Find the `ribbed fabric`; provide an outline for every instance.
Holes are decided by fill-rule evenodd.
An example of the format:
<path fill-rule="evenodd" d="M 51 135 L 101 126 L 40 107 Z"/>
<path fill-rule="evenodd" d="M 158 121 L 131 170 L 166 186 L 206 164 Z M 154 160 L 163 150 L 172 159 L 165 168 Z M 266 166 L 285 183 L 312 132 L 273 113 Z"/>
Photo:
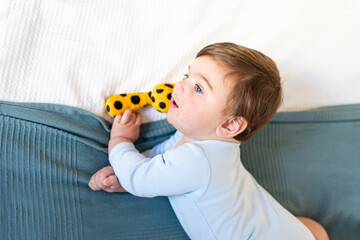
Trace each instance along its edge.
<path fill-rule="evenodd" d="M 11 117 L 0 116 L 1 172 L 0 176 L 1 202 L 0 214 L 1 218 L 1 239 L 83 239 L 81 209 L 76 168 L 76 142 L 72 136 L 64 132 L 29 122 L 25 122 Z"/>
<path fill-rule="evenodd" d="M 161 197 L 149 199 L 135 197 L 129 194 L 112 194 L 102 191 L 94 192 L 88 186 L 89 178 L 97 171 L 108 164 L 107 144 L 109 137 L 110 123 L 90 113 L 80 109 L 62 105 L 27 103 L 0 102 L 0 240 L 27 239 L 47 240 L 52 239 L 149 239 L 187 239 L 186 235 L 178 221 L 166 197 Z M 136 146 L 140 149 L 147 149 L 170 136 L 175 129 L 165 121 L 141 126 L 142 132 Z"/>
<path fill-rule="evenodd" d="M 279 201 L 283 203 L 287 201 L 287 186 L 285 165 L 284 161 L 286 161 L 283 156 L 281 151 L 282 137 L 280 130 L 278 126 L 274 126 L 263 129 L 256 139 L 256 144 L 251 144 L 243 143 L 241 146 L 241 159 L 245 167 L 255 176 L 257 181 Z M 271 179 L 271 182 L 266 180 Z"/>

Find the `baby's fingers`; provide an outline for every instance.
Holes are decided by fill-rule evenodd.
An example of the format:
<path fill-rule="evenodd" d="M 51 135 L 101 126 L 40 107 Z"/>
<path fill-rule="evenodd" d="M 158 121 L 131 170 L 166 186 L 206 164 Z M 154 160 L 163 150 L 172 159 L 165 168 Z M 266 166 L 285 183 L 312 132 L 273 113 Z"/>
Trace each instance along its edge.
<path fill-rule="evenodd" d="M 97 180 L 97 176 L 93 176 L 90 180 L 88 186 L 89 184 L 89 186 L 93 191 L 97 191 L 102 189 L 104 187 L 101 187 L 102 184 Z"/>
<path fill-rule="evenodd" d="M 121 113 L 120 115 L 117 115 L 114 119 L 113 123 L 120 123 L 122 118 L 122 117 Z"/>
<path fill-rule="evenodd" d="M 91 178 L 88 184 L 88 185 L 92 190 L 96 190 L 93 188 L 95 188 L 93 180 L 93 178 Z"/>
<path fill-rule="evenodd" d="M 135 123 L 136 117 L 136 113 L 132 113 L 131 116 L 130 123 Z"/>
<path fill-rule="evenodd" d="M 113 167 L 109 166 L 107 166 L 102 169 L 105 173 L 106 175 L 107 176 L 114 175 L 115 174 L 114 171 Z"/>
<path fill-rule="evenodd" d="M 106 189 L 105 187 L 104 191 L 109 192 L 126 192 L 126 191 L 120 184 L 116 176 L 117 175 L 113 175 L 104 180 L 104 185 L 106 185 Z"/>
<path fill-rule="evenodd" d="M 104 178 L 103 184 L 108 187 L 110 186 L 118 183 L 120 185 L 118 182 L 116 175 L 112 175 L 110 176 L 105 179 Z"/>
<path fill-rule="evenodd" d="M 120 122 L 121 124 L 125 124 L 129 122 L 130 121 L 132 112 L 131 109 L 126 109 L 122 117 Z"/>
<path fill-rule="evenodd" d="M 141 113 L 137 113 L 136 116 L 135 124 L 136 126 L 140 126 L 142 122 L 142 118 Z"/>
<path fill-rule="evenodd" d="M 104 189 L 106 186 L 103 184 L 104 180 L 105 179 L 114 174 L 113 168 L 110 166 L 108 166 L 101 169 L 92 176 L 88 184 L 91 189 L 95 191 Z"/>

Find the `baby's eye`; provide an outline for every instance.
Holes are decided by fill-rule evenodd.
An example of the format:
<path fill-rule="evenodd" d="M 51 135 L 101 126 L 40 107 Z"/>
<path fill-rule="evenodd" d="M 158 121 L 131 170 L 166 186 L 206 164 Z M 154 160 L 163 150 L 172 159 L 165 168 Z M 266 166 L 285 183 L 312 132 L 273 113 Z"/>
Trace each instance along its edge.
<path fill-rule="evenodd" d="M 188 74 L 184 74 L 184 78 L 182 79 L 188 79 L 189 77 L 189 75 Z"/>
<path fill-rule="evenodd" d="M 201 87 L 197 84 L 195 84 L 194 88 L 196 92 L 201 93 L 202 93 L 202 91 Z"/>

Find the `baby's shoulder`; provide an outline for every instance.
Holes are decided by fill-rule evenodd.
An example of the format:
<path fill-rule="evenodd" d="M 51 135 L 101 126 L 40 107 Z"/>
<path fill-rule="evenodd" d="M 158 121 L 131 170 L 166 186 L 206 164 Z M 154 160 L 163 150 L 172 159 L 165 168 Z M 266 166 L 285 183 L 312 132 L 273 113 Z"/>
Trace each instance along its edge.
<path fill-rule="evenodd" d="M 201 145 L 197 144 L 194 142 L 187 142 L 189 143 L 184 143 L 178 146 L 173 148 L 170 152 L 173 154 L 182 158 L 184 158 L 184 156 L 187 156 L 193 158 L 193 157 L 206 158 L 205 150 Z"/>
<path fill-rule="evenodd" d="M 202 141 L 196 141 L 192 143 L 197 146 L 202 152 L 210 158 L 216 157 L 215 158 L 221 157 L 224 158 L 239 158 L 240 146 L 240 144 L 230 142 L 215 140 L 206 140 Z"/>

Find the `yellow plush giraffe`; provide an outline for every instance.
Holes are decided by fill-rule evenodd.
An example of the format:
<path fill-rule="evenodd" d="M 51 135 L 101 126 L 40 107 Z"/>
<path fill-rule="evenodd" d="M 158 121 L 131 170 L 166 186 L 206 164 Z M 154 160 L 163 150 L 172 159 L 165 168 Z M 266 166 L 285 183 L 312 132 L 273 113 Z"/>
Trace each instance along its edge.
<path fill-rule="evenodd" d="M 134 111 L 138 110 L 143 107 L 150 104 L 157 110 L 164 113 L 168 111 L 170 105 L 171 99 L 171 95 L 175 84 L 171 83 L 162 83 L 157 85 L 156 85 L 152 91 L 139 93 L 129 93 L 117 94 L 110 97 L 106 100 L 105 107 L 107 113 L 113 118 L 117 115 L 124 113 L 125 110 L 129 108 Z"/>

